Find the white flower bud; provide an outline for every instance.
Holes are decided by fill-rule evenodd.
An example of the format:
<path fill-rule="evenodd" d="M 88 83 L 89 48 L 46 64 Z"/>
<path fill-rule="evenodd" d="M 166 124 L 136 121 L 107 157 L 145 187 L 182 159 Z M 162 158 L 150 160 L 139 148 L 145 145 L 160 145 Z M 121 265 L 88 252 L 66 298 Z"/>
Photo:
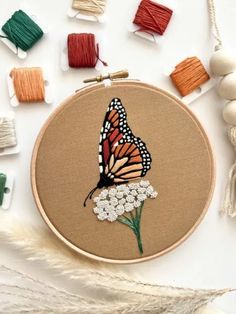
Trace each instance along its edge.
<path fill-rule="evenodd" d="M 123 198 L 119 200 L 119 204 L 122 205 L 124 205 L 126 202 L 127 201 Z"/>
<path fill-rule="evenodd" d="M 110 197 L 114 197 L 115 196 L 117 192 L 115 188 L 111 188 L 109 191 L 109 195 Z"/>
<path fill-rule="evenodd" d="M 106 199 L 106 198 L 108 194 L 108 190 L 106 189 L 102 191 L 99 196 L 101 199 Z"/>
<path fill-rule="evenodd" d="M 124 213 L 125 209 L 123 205 L 119 205 L 116 207 L 116 211 L 117 215 L 122 215 Z"/>
<path fill-rule="evenodd" d="M 112 211 L 108 213 L 107 220 L 111 222 L 114 222 L 118 217 L 117 213 L 114 211 Z"/>
<path fill-rule="evenodd" d="M 124 205 L 126 213 L 127 212 L 129 212 L 133 210 L 134 209 L 133 204 L 129 203 L 128 203 Z"/>
<path fill-rule="evenodd" d="M 116 196 L 118 199 L 122 199 L 124 195 L 123 192 L 118 192 L 116 195 Z"/>
<path fill-rule="evenodd" d="M 147 187 L 151 184 L 150 183 L 147 179 L 146 181 L 142 180 L 141 180 L 139 185 L 142 187 L 146 188 Z"/>
<path fill-rule="evenodd" d="M 106 220 L 107 218 L 107 213 L 103 212 L 104 213 L 99 213 L 99 215 L 97 215 L 97 218 L 102 221 Z"/>
<path fill-rule="evenodd" d="M 117 198 L 114 197 L 110 199 L 110 205 L 114 206 L 118 205 L 118 201 Z"/>
<path fill-rule="evenodd" d="M 134 196 L 130 195 L 128 195 L 126 199 L 128 201 L 126 202 L 133 203 L 135 200 Z"/>
<path fill-rule="evenodd" d="M 158 194 L 155 190 L 151 195 L 150 198 L 154 199 L 155 198 L 159 195 Z"/>
<path fill-rule="evenodd" d="M 132 190 L 131 193 L 131 195 L 136 196 L 138 195 L 138 192 L 136 190 Z"/>
<path fill-rule="evenodd" d="M 134 207 L 137 208 L 139 208 L 141 206 L 141 202 L 139 201 L 135 201 L 134 203 Z"/>
<path fill-rule="evenodd" d="M 151 186 L 149 186 L 146 191 L 147 195 L 149 196 L 154 192 L 154 188 Z"/>
<path fill-rule="evenodd" d="M 147 196 L 144 194 L 139 194 L 137 198 L 138 198 L 138 200 L 142 202 L 143 201 L 147 199 Z"/>

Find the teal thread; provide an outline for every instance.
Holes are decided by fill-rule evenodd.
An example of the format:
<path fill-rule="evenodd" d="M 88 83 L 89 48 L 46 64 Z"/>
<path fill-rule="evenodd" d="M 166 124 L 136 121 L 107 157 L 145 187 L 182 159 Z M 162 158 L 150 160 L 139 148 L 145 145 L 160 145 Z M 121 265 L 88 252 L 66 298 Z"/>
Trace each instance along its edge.
<path fill-rule="evenodd" d="M 26 51 L 30 49 L 41 39 L 43 35 L 43 31 L 42 30 L 26 13 L 21 10 L 15 12 L 9 20 L 3 25 L 2 30 L 6 35 L 5 39 L 6 38 L 9 39 L 16 47 L 21 49 L 24 51 Z"/>

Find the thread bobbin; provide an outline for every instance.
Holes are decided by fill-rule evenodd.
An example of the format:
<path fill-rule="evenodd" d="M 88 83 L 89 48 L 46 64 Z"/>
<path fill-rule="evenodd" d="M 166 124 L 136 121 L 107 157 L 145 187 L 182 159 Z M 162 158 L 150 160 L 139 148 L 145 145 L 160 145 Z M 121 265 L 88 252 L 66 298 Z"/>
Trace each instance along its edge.
<path fill-rule="evenodd" d="M 0 113 L 0 156 L 11 155 L 19 153 L 20 149 L 17 137 L 17 133 L 15 121 L 15 116 L 14 112 L 10 111 L 11 112 L 4 113 Z"/>
<path fill-rule="evenodd" d="M 11 172 L 2 172 L 0 169 L 0 209 L 6 210 L 10 208 L 13 193 L 14 183 L 14 174 Z"/>
<path fill-rule="evenodd" d="M 161 42 L 164 34 L 169 24 L 172 19 L 173 13 L 173 4 L 174 3 L 170 2 L 170 6 L 172 9 L 169 8 L 169 4 L 165 2 L 164 4 L 162 0 L 157 2 L 150 0 L 141 0 L 138 7 L 132 17 L 133 23 L 129 27 L 129 32 L 141 38 L 152 42 L 156 44 Z"/>
<path fill-rule="evenodd" d="M 176 65 L 174 69 L 173 69 L 167 74 L 170 78 L 173 84 L 180 94 L 182 99 L 185 103 L 189 104 L 191 103 L 204 94 L 216 85 L 217 80 L 210 77 L 207 71 L 201 61 L 198 57 L 188 57 Z"/>
<path fill-rule="evenodd" d="M 21 59 L 25 59 L 27 57 L 28 53 L 22 49 L 20 47 L 16 46 L 14 42 L 7 38 L 6 34 L 5 34 L 2 29 L 0 32 L 0 39 L 2 42 L 2 43 L 6 45 L 8 49 L 9 49 Z M 2 26 L 4 26 L 14 15 L 15 14 L 20 11 L 23 11 L 28 17 L 30 19 L 35 23 L 37 24 L 37 25 L 42 31 L 44 35 L 48 33 L 47 27 L 45 26 L 43 22 L 42 23 L 34 13 L 27 9 L 22 7 L 23 8 L 20 7 L 18 11 L 15 11 L 11 18 Z M 25 37 L 27 34 L 28 33 L 25 33 Z M 29 35 L 32 36 L 32 35 L 33 34 Z"/>
<path fill-rule="evenodd" d="M 37 103 L 44 102 L 48 104 L 53 104 L 53 98 L 50 81 L 48 73 L 44 70 L 40 68 L 34 68 L 26 67 L 24 68 L 16 68 L 11 70 L 7 75 L 7 80 L 8 90 L 10 101 L 11 107 L 18 107 L 22 103 Z"/>
<path fill-rule="evenodd" d="M 71 5 L 68 9 L 67 13 L 68 17 L 76 19 L 81 20 L 92 22 L 104 23 L 106 19 L 105 13 L 106 1 L 107 0 L 73 0 Z"/>
<path fill-rule="evenodd" d="M 71 68 L 77 69 L 82 68 L 93 68 L 100 73 L 104 65 L 108 65 L 103 60 L 105 59 L 104 55 L 105 49 L 105 43 L 104 39 L 101 35 L 97 35 L 86 33 L 76 33 L 72 34 L 68 34 L 66 38 L 61 43 L 61 58 L 60 62 L 62 71 L 67 71 Z M 89 54 L 89 47 L 86 41 L 89 40 L 91 45 L 91 40 L 95 40 L 92 46 L 93 54 L 93 60 L 89 65 L 88 61 L 89 57 L 85 54 Z M 92 38 L 89 38 L 85 41 L 80 41 L 79 36 L 87 36 Z M 75 59 L 81 59 L 84 58 L 84 63 Z M 77 40 L 78 38 L 78 42 L 73 43 L 73 42 L 73 40 Z M 72 43 L 70 46 L 69 42 Z M 74 51 L 69 50 L 73 49 Z M 74 60 L 72 60 L 72 56 Z"/>

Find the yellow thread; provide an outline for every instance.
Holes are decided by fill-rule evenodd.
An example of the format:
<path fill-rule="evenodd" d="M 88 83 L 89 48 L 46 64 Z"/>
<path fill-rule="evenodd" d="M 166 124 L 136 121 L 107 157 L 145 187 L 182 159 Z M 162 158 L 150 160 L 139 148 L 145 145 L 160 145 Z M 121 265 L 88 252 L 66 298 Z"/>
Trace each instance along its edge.
<path fill-rule="evenodd" d="M 16 96 L 19 102 L 29 103 L 36 102 L 43 102 L 45 99 L 45 86 L 43 77 L 43 73 L 41 68 L 34 67 L 32 68 L 15 68 L 11 71 L 10 75 L 13 81 Z"/>

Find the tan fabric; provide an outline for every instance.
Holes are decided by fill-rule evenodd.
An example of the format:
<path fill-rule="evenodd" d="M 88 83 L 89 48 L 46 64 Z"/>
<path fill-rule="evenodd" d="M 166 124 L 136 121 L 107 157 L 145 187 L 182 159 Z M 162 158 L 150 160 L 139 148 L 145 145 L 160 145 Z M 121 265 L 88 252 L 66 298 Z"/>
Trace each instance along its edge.
<path fill-rule="evenodd" d="M 92 210 L 94 204 L 90 200 L 85 209 L 82 204 L 86 195 L 97 183 L 99 178 L 98 155 L 99 134 L 108 105 L 113 97 L 119 97 L 126 108 L 128 123 L 134 134 L 142 139 L 146 144 L 152 156 L 152 169 L 147 173 L 146 177 L 160 194 L 156 200 L 147 200 L 144 206 L 141 229 L 144 251 L 143 259 L 160 254 L 178 244 L 188 235 L 199 222 L 204 214 L 210 200 L 214 183 L 214 169 L 212 153 L 206 136 L 199 123 L 189 110 L 175 98 L 166 93 L 151 86 L 136 82 L 124 82 L 115 83 L 110 87 L 106 87 L 102 84 L 82 90 L 67 101 L 53 114 L 44 127 L 37 141 L 32 162 L 32 181 L 35 197 L 38 205 L 44 218 L 57 235 L 74 248 L 97 256 L 115 260 L 132 260 L 140 258 L 135 237 L 129 228 L 117 222 L 111 223 L 98 221 Z"/>

